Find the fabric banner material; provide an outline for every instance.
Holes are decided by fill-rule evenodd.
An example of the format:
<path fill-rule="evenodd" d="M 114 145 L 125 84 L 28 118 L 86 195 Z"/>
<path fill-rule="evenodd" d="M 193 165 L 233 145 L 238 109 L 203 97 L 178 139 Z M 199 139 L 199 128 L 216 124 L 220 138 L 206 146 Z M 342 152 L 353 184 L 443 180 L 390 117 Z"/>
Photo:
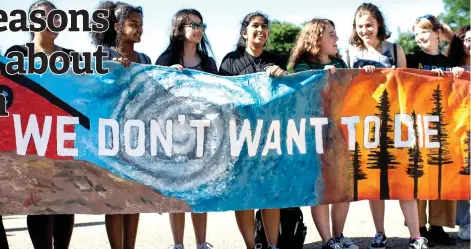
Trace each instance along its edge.
<path fill-rule="evenodd" d="M 0 59 L 0 214 L 81 213 L 91 214 L 194 211 L 201 212 L 306 206 L 357 200 L 396 199 L 458 200 L 470 198 L 470 110 L 469 99 L 470 75 L 467 71 L 459 79 L 448 73 L 442 78 L 429 71 L 406 69 L 378 69 L 370 75 L 358 69 L 342 69 L 331 75 L 326 71 L 310 71 L 273 78 L 264 73 L 233 77 L 224 77 L 192 70 L 179 71 L 166 67 L 134 64 L 127 69 L 114 62 L 104 62 L 111 72 L 105 75 L 46 74 L 10 75 L 5 72 L 6 58 Z"/>

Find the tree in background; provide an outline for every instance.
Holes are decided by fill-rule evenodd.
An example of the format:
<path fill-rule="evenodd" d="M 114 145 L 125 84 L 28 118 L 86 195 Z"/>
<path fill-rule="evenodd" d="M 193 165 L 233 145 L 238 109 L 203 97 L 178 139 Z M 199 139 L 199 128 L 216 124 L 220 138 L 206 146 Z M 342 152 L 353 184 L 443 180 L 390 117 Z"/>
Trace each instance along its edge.
<path fill-rule="evenodd" d="M 438 17 L 441 21 L 447 24 L 454 30 L 458 29 L 464 25 L 470 24 L 470 0 L 443 0 L 445 7 L 445 12 L 441 13 Z"/>
<path fill-rule="evenodd" d="M 395 42 L 402 47 L 406 55 L 407 54 L 415 53 L 419 51 L 420 51 L 420 47 L 417 44 L 415 40 L 415 36 L 413 32 L 401 32 L 399 28 L 398 32 L 399 34 L 398 40 Z"/>
<path fill-rule="evenodd" d="M 286 61 L 288 59 L 291 48 L 293 47 L 297 36 L 301 29 L 300 27 L 292 23 L 275 20 L 271 22 L 271 26 L 268 44 L 266 49 L 271 52 L 283 57 Z"/>

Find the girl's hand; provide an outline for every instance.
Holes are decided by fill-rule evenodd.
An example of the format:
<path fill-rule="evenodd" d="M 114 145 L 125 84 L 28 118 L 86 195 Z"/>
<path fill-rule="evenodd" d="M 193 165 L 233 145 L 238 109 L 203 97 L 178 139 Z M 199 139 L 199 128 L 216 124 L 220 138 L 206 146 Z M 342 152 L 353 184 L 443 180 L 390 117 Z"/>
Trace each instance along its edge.
<path fill-rule="evenodd" d="M 442 76 L 443 77 L 445 75 L 443 70 L 439 68 L 436 68 L 431 70 L 433 72 L 435 72 L 439 75 L 437 76 Z"/>
<path fill-rule="evenodd" d="M 369 65 L 367 65 L 363 67 L 363 68 L 367 74 L 368 72 L 369 74 L 374 73 L 375 69 L 375 66 Z"/>
<path fill-rule="evenodd" d="M 169 67 L 177 68 L 181 73 L 184 69 L 184 67 L 182 65 L 178 64 L 175 64 Z"/>
<path fill-rule="evenodd" d="M 464 68 L 460 67 L 453 67 L 452 70 L 452 72 L 455 77 L 459 77 L 463 74 L 464 70 Z"/>
<path fill-rule="evenodd" d="M 283 70 L 283 69 L 276 65 L 272 66 L 268 68 L 267 69 L 267 70 L 269 74 L 269 75 L 274 76 L 282 76 L 287 74 L 287 71 Z"/>
<path fill-rule="evenodd" d="M 120 58 L 115 58 L 112 60 L 120 63 L 126 68 L 127 68 L 131 65 L 131 61 L 125 57 L 118 57 Z"/>
<path fill-rule="evenodd" d="M 324 70 L 329 70 L 329 72 L 331 75 L 335 73 L 336 71 L 336 67 L 332 65 L 326 65 L 324 68 Z"/>

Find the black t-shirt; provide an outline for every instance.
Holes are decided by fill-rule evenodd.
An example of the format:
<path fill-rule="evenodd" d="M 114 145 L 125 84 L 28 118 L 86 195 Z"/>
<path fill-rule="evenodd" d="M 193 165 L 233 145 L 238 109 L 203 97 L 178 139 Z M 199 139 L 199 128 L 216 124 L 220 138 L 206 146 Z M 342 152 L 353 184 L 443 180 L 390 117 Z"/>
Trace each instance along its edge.
<path fill-rule="evenodd" d="M 451 70 L 453 66 L 451 61 L 445 56 L 443 54 L 433 55 L 428 54 L 422 51 L 417 52 L 419 53 L 409 54 L 406 56 L 407 66 L 409 68 L 421 69 L 426 70 L 430 70 L 438 68 L 440 68 L 444 71 L 451 71 Z"/>
<path fill-rule="evenodd" d="M 264 51 L 260 56 L 254 57 L 244 50 L 240 49 L 227 54 L 222 61 L 221 65 L 219 69 L 219 74 L 225 76 L 233 76 L 249 74 L 260 72 L 265 72 L 267 67 L 277 65 L 286 71 L 286 62 L 280 57 L 268 51 Z"/>
<path fill-rule="evenodd" d="M 215 61 L 212 57 L 208 57 L 210 65 L 208 66 L 210 67 L 209 70 L 204 70 L 203 66 L 201 62 L 197 65 L 193 67 L 187 67 L 185 68 L 196 70 L 203 71 L 208 73 L 217 74 L 218 72 L 217 66 Z M 155 64 L 155 65 L 166 66 L 171 66 L 169 62 L 170 58 L 169 54 L 167 53 L 168 54 L 163 54 L 160 56 L 158 58 Z"/>

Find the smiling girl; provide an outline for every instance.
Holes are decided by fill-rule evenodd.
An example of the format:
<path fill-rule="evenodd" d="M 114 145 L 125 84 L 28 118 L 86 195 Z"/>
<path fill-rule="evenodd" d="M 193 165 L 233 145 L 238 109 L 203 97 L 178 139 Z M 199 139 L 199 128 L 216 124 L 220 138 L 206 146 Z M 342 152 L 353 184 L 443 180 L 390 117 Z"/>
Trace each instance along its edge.
<path fill-rule="evenodd" d="M 336 72 L 336 68 L 347 68 L 347 66 L 338 53 L 337 45 L 338 37 L 337 37 L 334 23 L 330 20 L 324 19 L 313 19 L 304 26 L 298 37 L 291 54 L 288 64 L 288 70 L 298 72 L 315 69 L 328 70 L 331 74 Z M 312 206 L 311 211 L 312 217 L 321 237 L 323 244 L 322 249 L 338 249 L 343 248 L 358 249 L 358 246 L 353 243 L 350 239 L 343 236 L 343 230 L 346 220 L 349 208 L 349 201 L 344 203 L 332 204 L 332 216 L 329 213 L 329 205 Z M 330 226 L 330 220 L 332 218 L 332 233 Z"/>
<path fill-rule="evenodd" d="M 369 3 L 365 3 L 358 7 L 355 13 L 352 32 L 349 42 L 351 46 L 349 47 L 347 55 L 347 62 L 351 68 L 363 68 L 368 72 L 373 72 L 377 68 L 390 68 L 394 67 L 401 68 L 406 68 L 406 60 L 404 52 L 402 48 L 396 44 L 391 43 L 386 40 L 390 37 L 390 33 L 385 23 L 384 17 L 378 7 Z"/>
<path fill-rule="evenodd" d="M 132 63 L 151 64 L 150 58 L 143 53 L 138 52 L 134 50 L 134 44 L 140 42 L 143 31 L 143 12 L 141 7 L 135 7 L 125 3 L 120 2 L 116 3 L 109 1 L 105 1 L 100 4 L 97 9 L 104 9 L 109 10 L 109 14 L 108 20 L 110 24 L 110 28 L 106 32 L 100 33 L 91 33 L 93 44 L 104 46 L 104 51 L 108 52 L 107 59 L 119 62 L 126 67 Z M 139 213 L 134 214 L 125 214 L 105 215 L 106 228 L 110 245 L 112 249 L 134 249 L 139 221 Z"/>
<path fill-rule="evenodd" d="M 222 61 L 219 71 L 219 75 L 230 76 L 245 75 L 260 72 L 267 72 L 272 76 L 279 76 L 287 74 L 285 68 L 286 62 L 280 57 L 270 52 L 264 50 L 267 41 L 269 36 L 269 19 L 265 14 L 258 12 L 253 12 L 245 16 L 241 24 L 240 35 L 236 50 L 227 54 Z M 254 216 L 254 210 L 246 210 L 242 211 L 235 211 L 236 220 L 240 231 L 246 245 L 247 249 L 261 248 L 261 244 L 255 245 L 255 240 L 254 235 L 255 231 Z M 280 209 L 262 209 L 262 220 L 268 245 L 270 249 L 277 248 L 279 234 L 280 218 Z"/>
<path fill-rule="evenodd" d="M 418 53 L 407 55 L 407 66 L 410 68 L 414 68 L 434 71 L 438 73 L 438 75 L 444 75 L 444 71 L 452 71 L 455 76 L 459 77 L 464 70 L 463 68 L 458 67 L 454 67 L 453 62 L 440 52 L 439 46 L 444 41 L 450 41 L 453 35 L 453 34 L 449 26 L 438 21 L 436 17 L 432 15 L 426 15 L 421 17 L 417 18 L 416 22 L 412 28 L 415 35 L 415 40 L 421 49 Z"/>
<path fill-rule="evenodd" d="M 348 64 L 353 68 L 362 68 L 368 73 L 374 72 L 376 68 L 406 68 L 406 59 L 403 49 L 399 46 L 386 41 L 391 35 L 386 26 L 383 15 L 377 6 L 370 3 L 364 3 L 357 8 L 355 13 L 352 32 L 350 39 L 350 47 L 347 53 Z M 417 203 L 415 200 L 399 200 L 400 205 L 410 234 L 409 249 L 426 249 L 428 240 L 420 236 Z M 385 249 L 387 240 L 384 226 L 385 204 L 385 200 L 369 200 L 370 206 L 376 230 L 376 234 L 370 246 L 371 249 Z"/>
<path fill-rule="evenodd" d="M 167 48 L 159 57 L 156 62 L 156 65 L 175 67 L 181 72 L 185 68 L 202 71 L 210 73 L 217 74 L 217 67 L 214 59 L 208 55 L 212 51 L 205 33 L 206 25 L 203 21 L 202 15 L 196 9 L 182 9 L 175 14 L 173 18 L 169 44 Z M 192 213 L 191 216 L 193 224 L 197 246 L 197 249 L 207 249 L 212 248 L 212 245 L 206 241 L 207 219 L 207 213 Z M 173 249 L 184 249 L 183 243 L 185 222 L 185 213 L 170 213 L 169 216 L 174 242 Z"/>
<path fill-rule="evenodd" d="M 435 71 L 439 76 L 443 76 L 445 71 L 452 71 L 455 77 L 459 77 L 465 69 L 458 67 L 454 67 L 452 60 L 440 53 L 439 46 L 441 42 L 452 38 L 452 31 L 446 24 L 439 22 L 435 16 L 431 15 L 427 15 L 417 18 L 412 28 L 415 34 L 415 39 L 421 50 L 414 54 L 407 55 L 407 67 L 412 68 Z M 420 231 L 421 235 L 429 240 L 430 247 L 435 244 L 446 245 L 456 245 L 456 240 L 448 235 L 443 229 L 443 225 L 454 229 L 456 218 L 456 201 L 446 200 L 418 200 L 418 207 Z M 427 231 L 426 224 L 429 223 L 430 227 Z M 426 210 L 428 204 L 428 218 Z"/>

